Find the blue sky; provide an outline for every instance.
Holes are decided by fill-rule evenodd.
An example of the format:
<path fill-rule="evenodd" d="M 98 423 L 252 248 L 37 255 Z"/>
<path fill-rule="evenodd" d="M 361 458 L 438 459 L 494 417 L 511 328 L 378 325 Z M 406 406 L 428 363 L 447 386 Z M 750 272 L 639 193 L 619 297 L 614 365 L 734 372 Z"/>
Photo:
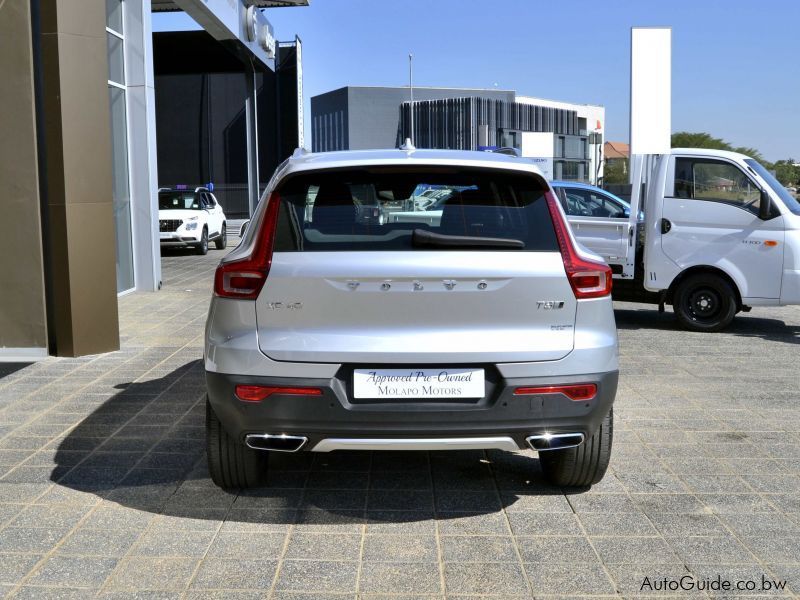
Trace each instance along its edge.
<path fill-rule="evenodd" d="M 274 26 L 277 40 L 291 40 L 296 33 L 302 40 L 307 118 L 309 97 L 347 85 L 407 85 L 409 51 L 414 53 L 414 84 L 423 86 L 511 88 L 521 94 L 606 106 L 606 139 L 628 141 L 630 26 L 671 26 L 673 31 L 673 130 L 704 131 L 738 145 L 757 148 L 768 160 L 800 156 L 800 0 L 604 0 L 482 0 L 311 0 L 310 7 L 269 9 L 264 13 Z M 153 15 L 155 31 L 198 27 L 183 13 Z"/>

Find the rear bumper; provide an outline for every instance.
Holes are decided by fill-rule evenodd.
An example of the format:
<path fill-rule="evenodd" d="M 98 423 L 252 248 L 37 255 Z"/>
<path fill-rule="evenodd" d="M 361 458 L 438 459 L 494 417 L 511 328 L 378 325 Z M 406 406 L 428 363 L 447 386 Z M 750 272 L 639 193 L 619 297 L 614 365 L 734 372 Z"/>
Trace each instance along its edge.
<path fill-rule="evenodd" d="M 229 435 L 243 441 L 248 434 L 282 434 L 302 436 L 309 439 L 302 449 L 311 451 L 324 440 L 333 438 L 362 439 L 384 439 L 465 438 L 508 436 L 520 448 L 527 448 L 526 436 L 548 433 L 582 433 L 587 437 L 593 434 L 612 405 L 616 394 L 618 371 L 583 375 L 511 378 L 504 377 L 495 369 L 488 381 L 486 397 L 473 403 L 409 402 L 354 403 L 349 392 L 348 369 L 343 367 L 330 379 L 245 376 L 206 372 L 209 402 Z M 235 395 L 235 386 L 240 384 L 294 387 L 314 387 L 322 389 L 322 396 L 272 396 L 259 403 L 242 402 Z M 513 394 L 515 388 L 569 383 L 596 383 L 598 390 L 596 397 L 589 401 L 573 401 L 560 394 L 517 396 Z"/>

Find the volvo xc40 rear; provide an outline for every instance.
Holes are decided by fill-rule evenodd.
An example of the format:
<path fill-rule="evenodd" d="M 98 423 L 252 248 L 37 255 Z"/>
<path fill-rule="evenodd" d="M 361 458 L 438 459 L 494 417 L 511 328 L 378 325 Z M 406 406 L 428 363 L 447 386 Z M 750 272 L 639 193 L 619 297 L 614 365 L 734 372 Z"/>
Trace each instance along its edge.
<path fill-rule="evenodd" d="M 313 154 L 297 152 L 276 171 L 239 246 L 219 264 L 206 329 L 207 447 L 210 476 L 221 487 L 247 487 L 266 483 L 270 452 L 493 449 L 511 452 L 529 448 L 537 451 L 545 477 L 559 486 L 587 486 L 601 480 L 610 459 L 618 368 L 617 336 L 611 301 L 611 272 L 602 259 L 578 245 L 551 188 L 535 166 L 518 158 L 477 152 L 388 150 Z M 359 218 L 357 196 L 367 187 L 388 212 L 431 189 L 444 190 L 441 218 L 425 223 L 401 218 L 367 222 Z"/>

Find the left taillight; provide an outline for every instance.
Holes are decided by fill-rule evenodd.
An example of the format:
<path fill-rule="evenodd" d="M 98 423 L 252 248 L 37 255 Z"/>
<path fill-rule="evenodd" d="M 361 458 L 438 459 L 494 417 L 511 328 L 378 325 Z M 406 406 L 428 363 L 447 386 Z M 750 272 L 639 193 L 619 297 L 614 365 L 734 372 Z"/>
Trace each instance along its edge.
<path fill-rule="evenodd" d="M 254 242 L 250 254 L 242 258 L 220 263 L 215 273 L 214 293 L 219 297 L 252 300 L 257 298 L 267 278 L 271 264 L 275 234 L 280 203 L 279 194 L 273 193 L 268 200 L 265 213 L 258 230 L 254 232 Z"/>
<path fill-rule="evenodd" d="M 567 229 L 568 225 L 559 208 L 557 199 L 549 190 L 545 195 L 553 223 L 565 270 L 576 299 L 598 298 L 610 295 L 612 290 L 612 271 L 607 264 L 583 258 L 578 252 L 574 245 Z"/>

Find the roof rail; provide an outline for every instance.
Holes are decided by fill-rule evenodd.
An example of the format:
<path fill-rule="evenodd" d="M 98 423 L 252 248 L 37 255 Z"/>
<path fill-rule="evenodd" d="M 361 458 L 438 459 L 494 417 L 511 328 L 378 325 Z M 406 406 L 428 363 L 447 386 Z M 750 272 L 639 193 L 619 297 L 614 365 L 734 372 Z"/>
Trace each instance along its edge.
<path fill-rule="evenodd" d="M 521 152 L 519 149 L 511 147 L 503 147 L 491 150 L 488 150 L 491 152 L 510 156 L 521 157 Z"/>
<path fill-rule="evenodd" d="M 172 191 L 171 188 L 167 187 L 160 187 L 159 189 L 158 187 L 158 192 L 165 192 Z"/>
<path fill-rule="evenodd" d="M 207 187 L 203 186 L 199 186 L 194 189 L 195 193 L 202 192 L 209 192 L 209 190 Z"/>
<path fill-rule="evenodd" d="M 411 139 L 407 137 L 402 145 L 399 146 L 399 149 L 403 151 L 412 152 L 416 150 L 416 148 L 413 143 Z"/>

